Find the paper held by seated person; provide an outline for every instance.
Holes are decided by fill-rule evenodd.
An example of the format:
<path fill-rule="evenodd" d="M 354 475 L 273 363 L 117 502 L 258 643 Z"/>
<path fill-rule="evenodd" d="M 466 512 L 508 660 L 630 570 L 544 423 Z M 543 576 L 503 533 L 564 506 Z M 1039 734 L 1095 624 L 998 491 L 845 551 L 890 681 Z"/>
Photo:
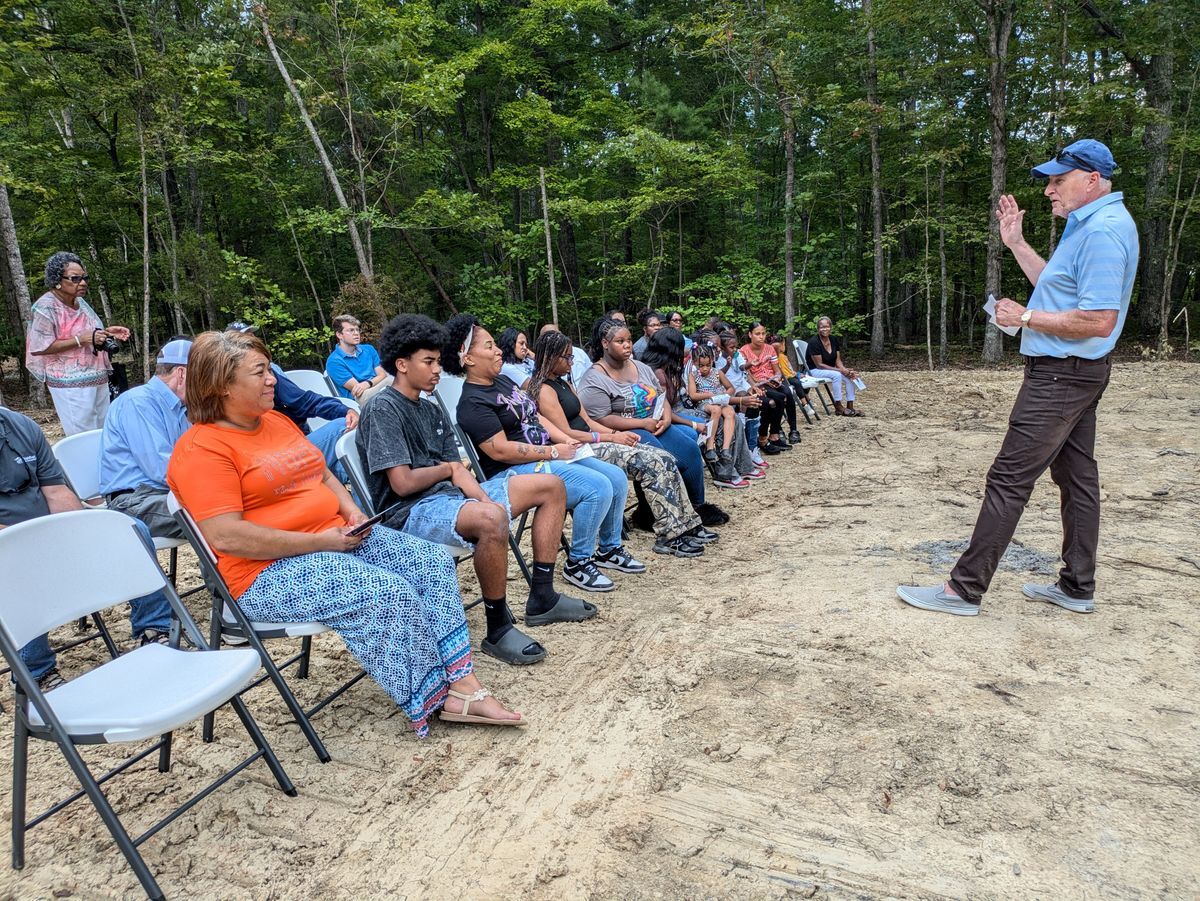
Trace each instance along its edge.
<path fill-rule="evenodd" d="M 1005 326 L 999 325 L 995 318 L 996 300 L 994 295 L 989 294 L 987 302 L 983 305 L 983 310 L 987 313 L 989 322 L 996 327 L 1009 336 L 1016 336 L 1020 330 L 1020 326 Z"/>

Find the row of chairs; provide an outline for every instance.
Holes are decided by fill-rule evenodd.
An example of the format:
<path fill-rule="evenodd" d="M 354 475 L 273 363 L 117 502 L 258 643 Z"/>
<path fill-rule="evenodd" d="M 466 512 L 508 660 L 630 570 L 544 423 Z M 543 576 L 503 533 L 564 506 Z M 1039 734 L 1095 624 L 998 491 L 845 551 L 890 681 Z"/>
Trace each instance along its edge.
<path fill-rule="evenodd" d="M 297 679 L 308 677 L 313 636 L 330 630 L 322 623 L 263 623 L 250 621 L 219 574 L 215 555 L 191 515 L 169 494 L 168 504 L 196 553 L 207 584 L 214 586 L 208 638 L 204 638 L 174 587 L 180 540 L 156 539 L 154 549 L 143 546 L 125 516 L 105 509 L 99 494 L 99 430 L 59 441 L 54 450 L 74 491 L 97 509 L 36 519 L 0 533 L 0 564 L 8 571 L 24 560 L 32 574 L 41 571 L 36 550 L 69 546 L 73 565 L 58 572 L 99 571 L 122 574 L 81 595 L 60 584 L 19 580 L 0 607 L 0 648 L 14 667 L 17 725 L 14 742 L 13 867 L 23 867 L 25 833 L 80 798 L 89 796 L 149 898 L 164 896 L 137 849 L 146 840 L 260 757 L 266 760 L 281 789 L 291 796 L 297 792 L 240 697 L 244 692 L 270 680 L 320 762 L 332 759 L 311 719 L 366 675 L 361 670 L 309 708 L 301 705 L 283 673 L 295 665 Z M 131 838 L 102 792 L 101 784 L 158 751 L 160 772 L 169 770 L 172 732 L 181 726 L 201 718 L 203 740 L 213 741 L 216 711 L 227 702 L 233 707 L 257 750 L 135 839 Z M 99 636 L 112 658 L 45 696 L 20 659 L 18 650 L 32 638 L 77 618 L 91 616 L 98 626 L 98 633 L 74 640 L 60 651 Z M 165 589 L 175 617 L 170 646 L 152 645 L 121 655 L 103 624 L 101 610 L 160 589 Z M 28 741 L 30 737 L 55 741 L 80 783 L 82 789 L 32 819 L 25 818 Z M 78 752 L 80 745 L 138 741 L 157 735 L 159 741 L 103 775 L 94 777 Z M 483 475 L 475 450 L 458 429 L 454 414 L 462 382 L 448 377 L 444 387 L 429 400 L 441 405 L 477 478 Z M 339 440 L 338 453 L 357 497 L 371 510 L 365 473 L 352 431 Z M 301 650 L 277 664 L 263 643 L 278 638 L 301 639 Z M 518 544 L 526 519 L 522 517 L 509 543 L 525 579 L 532 577 Z M 294 371 L 287 374 L 308 389 L 333 387 Z M 169 576 L 159 570 L 154 550 L 170 550 Z M 247 641 L 249 648 L 216 652 L 222 641 Z M 196 652 L 179 651 L 180 632 L 196 647 Z M 469 558 L 469 550 L 447 547 L 458 560 Z"/>

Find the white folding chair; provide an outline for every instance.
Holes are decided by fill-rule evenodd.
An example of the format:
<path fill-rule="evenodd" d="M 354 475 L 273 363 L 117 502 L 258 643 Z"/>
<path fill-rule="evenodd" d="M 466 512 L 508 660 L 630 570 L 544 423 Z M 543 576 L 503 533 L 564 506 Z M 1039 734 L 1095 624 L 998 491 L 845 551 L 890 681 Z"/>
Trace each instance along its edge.
<path fill-rule="evenodd" d="M 6 585 L 0 595 L 0 649 L 12 668 L 15 685 L 13 764 L 12 861 L 14 869 L 23 868 L 25 833 L 86 794 L 92 802 L 149 897 L 163 898 L 162 892 L 137 849 L 139 845 L 259 758 L 264 759 L 282 790 L 293 797 L 297 792 L 257 725 L 238 696 L 259 668 L 259 657 L 250 650 L 213 651 L 127 517 L 114 511 L 70 511 L 37 518 L 0 530 L 0 566 Z M 173 731 L 228 702 L 234 707 L 257 750 L 134 839 L 130 837 L 101 790 L 101 784 L 158 750 L 158 770 L 169 771 Z M 173 611 L 172 645 L 148 644 L 102 664 L 50 692 L 42 693 L 18 650 L 36 637 L 97 608 L 102 609 L 163 590 Z M 29 738 L 56 742 L 82 789 L 30 820 L 25 819 Z M 98 778 L 93 775 L 79 752 L 79 745 L 140 741 L 160 735 L 159 741 Z M 199 651 L 183 651 L 178 648 L 180 626 Z M 81 589 L 79 573 L 104 573 Z M 60 551 L 70 547 L 69 565 L 65 565 Z"/>
<path fill-rule="evenodd" d="M 296 369 L 283 372 L 287 377 L 299 387 L 323 396 L 339 397 L 340 393 L 327 374 L 313 370 L 301 369 Z"/>
<path fill-rule="evenodd" d="M 310 431 L 314 431 L 325 425 L 330 421 L 320 417 L 311 417 L 306 421 Z M 348 409 L 359 413 L 361 409 L 357 401 L 339 396 L 335 398 L 342 403 Z"/>
<path fill-rule="evenodd" d="M 177 519 L 196 553 L 208 583 L 215 586 L 210 621 L 210 643 L 218 648 L 223 636 L 245 639 L 257 653 L 266 672 L 242 690 L 249 690 L 270 679 L 321 763 L 329 762 L 331 756 L 311 723 L 313 717 L 366 675 L 365 671 L 360 671 L 310 708 L 304 709 L 282 676 L 282 670 L 297 664 L 297 678 L 304 679 L 309 675 L 312 637 L 332 630 L 320 622 L 274 623 L 250 621 L 232 596 L 218 568 L 216 556 L 189 512 L 181 506 L 173 492 L 168 497 L 168 508 Z M 301 651 L 277 665 L 263 645 L 264 640 L 301 637 Z M 214 732 L 214 713 L 209 713 L 203 718 L 203 741 L 212 742 Z"/>
<path fill-rule="evenodd" d="M 87 506 L 102 508 L 107 506 L 107 502 L 100 492 L 100 464 L 103 429 L 82 432 L 65 438 L 52 446 L 52 452 L 62 468 L 70 486 L 79 499 Z M 169 550 L 168 577 L 172 584 L 176 584 L 177 568 L 177 550 L 186 542 L 182 539 L 177 539 L 153 537 L 155 550 Z M 87 502 L 96 497 L 99 501 L 93 505 Z"/>
<path fill-rule="evenodd" d="M 830 404 L 834 400 L 830 385 L 831 379 L 813 376 L 807 364 L 805 357 L 808 342 L 801 339 L 793 339 L 793 346 L 796 352 L 797 360 L 796 372 L 801 382 L 801 386 L 807 390 L 816 389 L 815 394 L 822 404 L 825 414 L 830 415 Z M 829 404 L 819 388 L 823 386 L 828 395 Z"/>

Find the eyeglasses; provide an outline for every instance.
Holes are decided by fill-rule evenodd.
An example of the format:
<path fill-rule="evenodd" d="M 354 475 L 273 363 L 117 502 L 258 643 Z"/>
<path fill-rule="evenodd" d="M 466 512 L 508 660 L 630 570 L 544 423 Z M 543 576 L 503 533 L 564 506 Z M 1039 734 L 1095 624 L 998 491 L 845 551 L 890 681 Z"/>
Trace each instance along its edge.
<path fill-rule="evenodd" d="M 88 280 L 88 276 L 86 275 L 80 275 L 66 276 L 65 280 L 70 282 L 74 284 L 78 284 Z"/>
<path fill-rule="evenodd" d="M 1057 162 L 1071 165 L 1075 168 L 1088 172 L 1098 172 L 1093 163 L 1070 151 L 1064 150 L 1056 155 L 1055 160 Z"/>

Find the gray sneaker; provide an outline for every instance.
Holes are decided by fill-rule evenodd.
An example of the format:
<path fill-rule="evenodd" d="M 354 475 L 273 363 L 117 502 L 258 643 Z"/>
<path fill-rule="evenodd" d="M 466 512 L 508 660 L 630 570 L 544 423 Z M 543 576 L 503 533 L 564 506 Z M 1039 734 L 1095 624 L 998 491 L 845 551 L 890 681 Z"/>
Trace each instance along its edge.
<path fill-rule="evenodd" d="M 1032 600 L 1046 601 L 1076 613 L 1094 613 L 1094 603 L 1092 599 L 1078 599 L 1065 594 L 1055 582 L 1048 585 L 1026 584 L 1022 585 L 1022 592 L 1025 597 Z"/>
<path fill-rule="evenodd" d="M 981 608 L 979 604 L 970 602 L 957 596 L 944 591 L 944 584 L 930 587 L 902 586 L 897 587 L 897 595 L 905 602 L 912 606 L 922 609 L 962 616 L 977 616 Z"/>

